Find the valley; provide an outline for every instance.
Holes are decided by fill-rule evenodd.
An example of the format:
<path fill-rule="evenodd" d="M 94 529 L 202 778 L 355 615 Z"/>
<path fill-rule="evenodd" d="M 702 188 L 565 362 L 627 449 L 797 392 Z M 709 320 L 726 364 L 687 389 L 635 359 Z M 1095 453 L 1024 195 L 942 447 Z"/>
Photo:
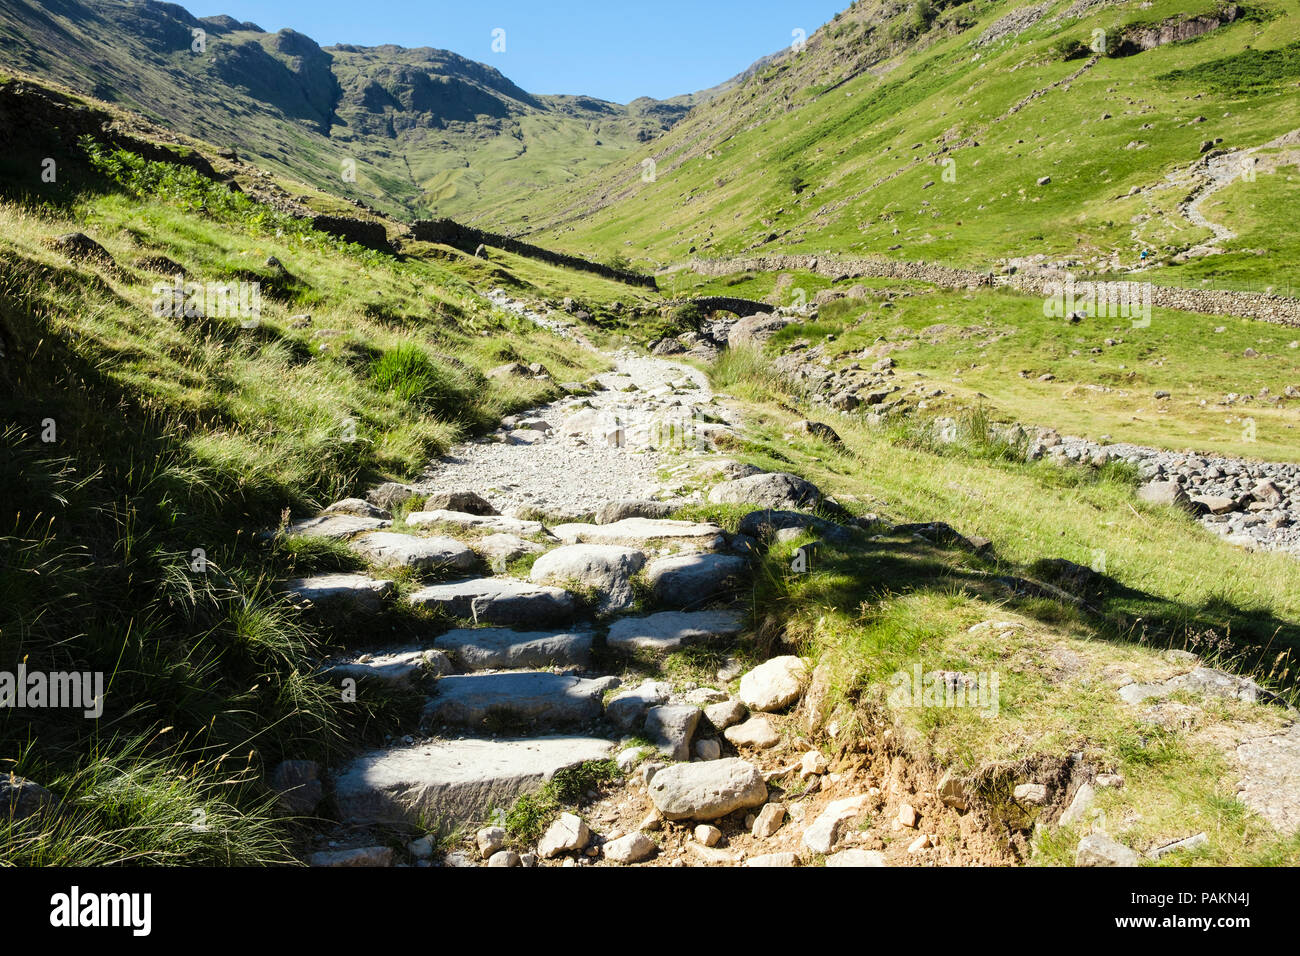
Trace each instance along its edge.
<path fill-rule="evenodd" d="M 0 667 L 107 674 L 101 715 L 0 707 L 4 860 L 19 866 L 534 867 L 1294 866 L 1300 863 L 1300 441 L 1300 302 L 1294 293 L 1299 21 L 1282 1 L 855 2 L 807 41 L 702 94 L 626 104 L 528 94 L 491 67 L 431 48 L 334 46 L 164 4 L 21 0 L 0 12 L 0 423 L 8 517 L 0 544 Z M 213 58 L 197 67 L 179 43 L 193 29 L 208 30 Z M 337 178 L 340 159 L 355 158 L 356 182 Z"/>

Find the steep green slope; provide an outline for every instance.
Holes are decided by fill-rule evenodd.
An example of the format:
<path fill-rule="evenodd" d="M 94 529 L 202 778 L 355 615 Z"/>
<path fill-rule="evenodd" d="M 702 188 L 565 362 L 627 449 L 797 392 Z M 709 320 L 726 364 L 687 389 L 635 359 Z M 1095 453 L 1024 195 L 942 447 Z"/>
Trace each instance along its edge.
<path fill-rule="evenodd" d="M 480 282 L 524 286 L 503 268 L 440 247 L 408 248 L 400 258 L 341 241 L 198 172 L 193 145 L 170 151 L 166 133 L 135 124 L 131 151 L 74 133 L 100 106 L 5 82 L 0 119 L 6 161 L 0 172 L 0 481 L 7 507 L 0 543 L 0 668 L 103 673 L 103 714 L 94 722 L 78 711 L 0 707 L 1 770 L 41 781 L 64 797 L 64 812 L 46 829 L 0 819 L 6 864 L 260 864 L 293 862 L 295 828 L 274 820 L 260 777 L 284 756 L 324 756 L 387 725 L 400 701 L 347 708 L 309 675 L 330 639 L 278 596 L 274 581 L 317 571 L 348 570 L 356 560 L 327 542 L 267 543 L 254 535 L 385 475 L 409 480 L 440 449 L 501 416 L 563 393 L 557 382 L 585 379 L 602 359 L 493 307 L 473 290 Z M 489 378 L 484 372 L 510 361 L 545 363 L 547 378 Z M 180 272 L 192 284 L 177 309 L 168 290 Z M 42 157 L 57 160 L 57 182 L 41 181 Z M 215 289 L 232 283 L 242 290 L 227 300 Z"/>
<path fill-rule="evenodd" d="M 1242 237 L 1222 241 L 1223 253 L 1182 266 L 1182 253 L 1213 235 L 1179 210 L 1201 181 L 1202 153 L 1257 147 L 1297 128 L 1300 19 L 1291 3 L 1160 0 L 922 2 L 860 0 L 812 37 L 803 51 L 789 51 L 738 87 L 695 109 L 684 121 L 629 160 L 576 187 L 543 192 L 516 208 L 538 240 L 589 253 L 614 248 L 654 265 L 755 251 L 878 254 L 903 260 L 937 260 L 981 269 L 1048 262 L 1101 273 L 1159 262 L 1161 282 L 1210 281 L 1257 288 L 1298 277 L 1285 230 L 1256 228 L 1291 195 L 1295 158 L 1237 184 L 1203 211 Z"/>
<path fill-rule="evenodd" d="M 405 216 L 459 216 L 489 222 L 514 199 L 543 186 L 570 181 L 612 162 L 669 127 L 685 113 L 692 98 L 668 102 L 640 99 L 625 107 L 587 97 L 531 96 L 493 68 L 444 51 L 390 46 L 321 48 L 310 38 L 288 29 L 272 34 L 228 17 L 196 18 L 174 4 L 109 0 L 17 0 L 0 8 L 0 62 L 138 111 L 181 132 L 238 149 L 275 170 Z"/>

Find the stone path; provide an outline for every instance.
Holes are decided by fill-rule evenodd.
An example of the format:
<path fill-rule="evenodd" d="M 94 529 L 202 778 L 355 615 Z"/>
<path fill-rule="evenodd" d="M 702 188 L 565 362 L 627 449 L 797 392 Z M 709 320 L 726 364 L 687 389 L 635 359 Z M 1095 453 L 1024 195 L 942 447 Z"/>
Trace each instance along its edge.
<path fill-rule="evenodd" d="M 940 838 L 917 822 L 967 802 L 959 783 L 946 778 L 933 787 L 936 802 L 919 812 L 893 789 L 845 795 L 804 820 L 807 804 L 774 801 L 769 783 L 789 777 L 814 788 L 841 780 L 817 749 L 792 764 L 773 763 L 790 725 L 775 714 L 815 712 L 827 681 L 799 657 L 777 656 L 746 672 L 729 658 L 705 684 L 660 679 L 653 663 L 682 648 L 723 648 L 744 635 L 753 618 L 748 602 L 752 559 L 776 534 L 807 527 L 845 547 L 865 546 L 868 531 L 815 518 L 810 511 L 830 504 L 816 487 L 796 476 L 727 467 L 711 444 L 716 434 L 738 430 L 697 371 L 667 360 L 621 353 L 588 400 L 569 397 L 510 421 L 493 439 L 458 445 L 414 486 L 388 484 L 289 525 L 288 534 L 323 535 L 345 542 L 371 566 L 370 572 L 314 575 L 282 584 L 304 613 L 327 613 L 357 646 L 320 666 L 318 677 L 359 698 L 378 688 L 424 697 L 403 737 L 357 755 L 323 780 L 303 761 L 285 761 L 271 775 L 286 810 L 312 816 L 327 795 L 336 820 L 313 846 L 312 865 L 434 865 L 436 833 L 477 826 L 474 855 L 458 849 L 439 858 L 443 865 L 533 866 L 545 860 L 631 864 L 656 860 L 687 833 L 671 858 L 706 865 L 793 866 L 822 854 L 832 866 L 882 866 L 887 858 L 852 821 L 888 812 L 909 839 L 907 854 L 925 854 Z M 641 819 L 597 822 L 562 813 L 529 851 L 507 846 L 500 814 L 563 770 L 612 759 L 652 810 Z M 1243 775 L 1243 798 L 1287 827 L 1295 817 L 1293 801 L 1276 802 L 1294 778 L 1294 733 L 1242 746 L 1246 761 L 1265 765 Z M 424 640 L 383 647 L 378 617 L 398 604 L 434 614 Z M 671 519 L 674 504 L 705 500 L 751 506 L 735 534 L 708 522 Z M 650 433 L 638 444 L 638 426 L 682 407 L 711 419 L 667 444 Z M 1079 857 L 1108 865 L 1136 857 L 1130 849 L 1091 837 Z M 721 846 L 723 821 L 744 817 L 745 839 Z M 501 559 L 506 553 L 535 559 L 510 571 Z M 414 495 L 425 499 L 403 517 L 395 505 Z M 415 835 L 403 850 L 393 850 L 393 834 Z M 628 673 L 657 674 L 626 687 Z M 709 493 L 681 489 L 712 483 Z M 624 439 L 606 442 L 611 425 Z"/>
<path fill-rule="evenodd" d="M 613 356 L 615 369 L 596 378 L 592 394 L 572 397 L 507 418 L 493 435 L 458 447 L 432 465 L 414 486 L 422 495 L 472 488 L 496 502 L 504 514 L 539 513 L 562 516 L 589 515 L 611 500 L 655 498 L 672 489 L 661 473 L 664 466 L 699 452 L 699 436 L 727 430 L 734 414 L 714 400 L 705 374 L 691 367 L 621 350 Z M 493 301 L 542 325 L 553 321 L 508 298 L 498 297 Z"/>

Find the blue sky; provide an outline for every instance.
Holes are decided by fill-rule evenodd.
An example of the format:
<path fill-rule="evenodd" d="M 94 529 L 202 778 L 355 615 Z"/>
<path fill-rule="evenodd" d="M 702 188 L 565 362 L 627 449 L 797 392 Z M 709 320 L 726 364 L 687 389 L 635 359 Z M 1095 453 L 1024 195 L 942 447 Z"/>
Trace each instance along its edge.
<path fill-rule="evenodd" d="M 623 103 L 644 94 L 660 99 L 708 88 L 742 71 L 755 60 L 789 44 L 796 27 L 810 34 L 848 4 L 849 0 L 599 0 L 490 0 L 446 2 L 431 0 L 179 0 L 197 17 L 224 13 L 272 32 L 288 26 L 313 38 L 323 46 L 345 42 L 365 46 L 392 43 L 408 47 L 430 46 L 449 50 L 492 65 L 529 92 L 585 94 Z M 505 52 L 493 52 L 493 29 L 505 29 Z"/>

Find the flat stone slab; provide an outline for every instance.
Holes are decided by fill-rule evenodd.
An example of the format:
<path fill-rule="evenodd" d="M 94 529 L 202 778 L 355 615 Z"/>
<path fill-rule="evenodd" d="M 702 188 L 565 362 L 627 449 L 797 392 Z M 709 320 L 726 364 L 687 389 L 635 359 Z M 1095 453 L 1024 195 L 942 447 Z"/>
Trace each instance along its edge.
<path fill-rule="evenodd" d="M 322 678 L 333 681 L 345 678 L 376 680 L 393 685 L 406 684 L 421 676 L 440 674 L 450 667 L 442 651 L 415 648 L 366 655 L 362 658 L 334 663 L 322 671 Z"/>
<path fill-rule="evenodd" d="M 345 513 L 336 513 L 300 520 L 288 525 L 287 534 L 292 537 L 306 536 L 321 537 L 337 540 L 344 540 L 361 533 L 391 527 L 391 520 L 353 515 Z"/>
<path fill-rule="evenodd" d="M 638 548 L 653 547 L 685 547 L 697 550 L 716 550 L 726 545 L 723 530 L 715 524 L 674 520 L 632 517 L 606 524 L 569 523 L 558 525 L 551 532 L 565 544 L 578 544 L 582 543 L 626 546 Z"/>
<path fill-rule="evenodd" d="M 542 723 L 552 726 L 571 724 L 598 718 L 602 712 L 602 699 L 608 683 L 546 672 L 528 671 L 454 676 L 439 679 L 423 713 L 423 724 L 429 727 L 437 724 L 478 725 L 491 716 Z"/>
<path fill-rule="evenodd" d="M 494 563 L 511 561 L 526 554 L 546 551 L 545 545 L 522 538 L 515 534 L 499 532 L 487 536 L 472 543 L 473 549 L 484 555 Z"/>
<path fill-rule="evenodd" d="M 659 558 L 646 566 L 645 577 L 656 600 L 667 606 L 682 608 L 700 605 L 726 593 L 733 588 L 748 570 L 748 564 L 743 557 L 713 553 L 690 553 Z"/>
<path fill-rule="evenodd" d="M 704 642 L 721 637 L 735 635 L 743 630 L 743 617 L 739 612 L 724 610 L 707 610 L 693 612 L 667 611 L 640 617 L 632 617 L 617 619 L 610 627 L 606 641 L 609 647 L 623 650 L 644 649 L 662 653 L 674 651 L 685 645 Z"/>
<path fill-rule="evenodd" d="M 475 553 L 463 543 L 447 537 L 420 537 L 389 532 L 375 532 L 350 540 L 349 548 L 374 564 L 411 567 L 422 569 L 448 568 L 467 571 L 474 566 L 477 559 Z"/>
<path fill-rule="evenodd" d="M 1300 722 L 1281 732 L 1244 741 L 1236 749 L 1242 777 L 1238 785 L 1238 798 L 1280 832 L 1293 834 L 1300 831 Z"/>
<path fill-rule="evenodd" d="M 453 617 L 491 624 L 544 623 L 554 622 L 572 617 L 575 609 L 575 597 L 568 592 L 558 588 L 533 584 L 503 577 L 473 579 L 430 586 L 412 594 L 409 599 L 412 604 L 438 606 Z"/>
<path fill-rule="evenodd" d="M 294 603 L 322 609 L 334 609 L 376 611 L 381 608 L 384 598 L 394 590 L 393 581 L 372 578 L 366 575 L 357 573 L 332 573 L 285 581 L 284 589 Z"/>
<path fill-rule="evenodd" d="M 505 628 L 464 628 L 450 631 L 436 638 L 434 642 L 465 670 L 528 668 L 552 666 L 588 666 L 591 660 L 592 634 L 569 632 L 522 631 Z"/>
<path fill-rule="evenodd" d="M 530 574 L 531 580 L 536 583 L 562 586 L 571 581 L 597 591 L 596 609 L 604 614 L 630 609 L 634 603 L 633 576 L 645 565 L 645 556 L 640 550 L 618 545 L 594 544 L 573 544 L 556 548 L 539 557 L 533 565 Z"/>
<path fill-rule="evenodd" d="M 540 522 L 495 515 L 480 515 L 444 510 L 428 511 L 414 512 L 406 516 L 407 525 L 413 527 L 442 523 L 469 529 L 529 536 L 545 532 L 544 525 Z"/>
<path fill-rule="evenodd" d="M 482 739 L 436 740 L 406 748 L 367 753 L 351 762 L 335 777 L 334 796 L 341 818 L 351 823 L 399 823 L 446 827 L 462 821 L 482 821 L 494 807 L 508 808 L 521 793 L 535 790 L 558 771 L 590 761 L 609 758 L 614 746 L 609 740 L 580 736 L 550 736 L 537 738 L 490 740 Z"/>

